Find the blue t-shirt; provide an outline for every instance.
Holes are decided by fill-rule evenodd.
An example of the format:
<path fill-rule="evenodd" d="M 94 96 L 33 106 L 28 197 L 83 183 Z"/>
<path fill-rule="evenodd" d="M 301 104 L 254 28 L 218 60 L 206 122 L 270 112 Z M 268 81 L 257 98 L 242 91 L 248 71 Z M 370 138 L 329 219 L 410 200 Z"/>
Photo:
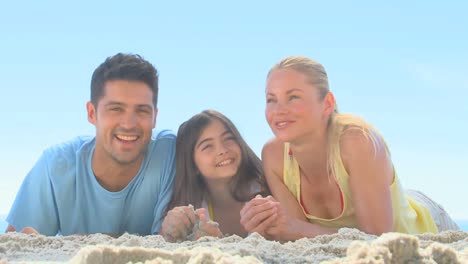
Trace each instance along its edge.
<path fill-rule="evenodd" d="M 139 171 L 135 178 L 123 189 L 117 192 L 110 192 L 103 188 L 96 179 L 91 166 L 91 160 L 95 145 L 95 137 L 78 137 L 68 142 L 47 149 L 23 181 L 14 203 L 6 220 L 18 231 L 29 226 L 34 228 L 42 234 L 47 235 L 62 235 L 103 233 L 122 234 L 126 232 L 133 234 L 146 235 L 158 233 L 162 222 L 162 215 L 172 195 L 172 188 L 175 171 L 175 135 L 167 129 L 159 132 L 154 133 Z"/>

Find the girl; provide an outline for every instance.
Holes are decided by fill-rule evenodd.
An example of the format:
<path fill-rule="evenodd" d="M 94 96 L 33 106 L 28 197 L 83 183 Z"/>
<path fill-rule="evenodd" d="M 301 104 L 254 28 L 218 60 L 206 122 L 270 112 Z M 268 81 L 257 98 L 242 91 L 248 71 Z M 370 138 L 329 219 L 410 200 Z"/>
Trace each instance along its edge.
<path fill-rule="evenodd" d="M 367 233 L 376 234 L 393 231 L 407 233 L 435 232 L 450 229 L 457 229 L 456 225 L 439 205 L 419 192 L 405 192 L 394 169 L 386 143 L 378 131 L 367 122 L 353 115 L 338 113 L 334 96 L 329 90 L 327 75 L 322 65 L 306 57 L 286 57 L 272 68 L 267 76 L 266 95 L 266 119 L 275 137 L 263 147 L 262 156 L 266 178 L 273 197 L 253 199 L 242 210 L 242 224 L 248 230 L 257 228 L 270 215 L 260 206 L 266 202 L 279 201 L 277 215 L 273 223 L 264 229 L 266 235 L 276 240 L 291 240 L 336 232 L 341 227 L 357 228 Z M 262 212 L 263 218 L 257 216 Z"/>
<path fill-rule="evenodd" d="M 178 131 L 176 145 L 176 173 L 172 199 L 168 206 L 169 211 L 162 224 L 161 234 L 169 241 L 182 241 L 188 239 L 195 239 L 204 235 L 220 236 L 224 234 L 234 234 L 245 237 L 248 233 L 240 223 L 240 211 L 244 203 L 259 195 L 268 195 L 269 191 L 265 183 L 261 161 L 243 139 L 239 132 L 231 121 L 219 112 L 212 110 L 206 110 L 194 116 L 180 126 Z M 271 211 L 276 210 L 272 202 L 264 206 Z"/>

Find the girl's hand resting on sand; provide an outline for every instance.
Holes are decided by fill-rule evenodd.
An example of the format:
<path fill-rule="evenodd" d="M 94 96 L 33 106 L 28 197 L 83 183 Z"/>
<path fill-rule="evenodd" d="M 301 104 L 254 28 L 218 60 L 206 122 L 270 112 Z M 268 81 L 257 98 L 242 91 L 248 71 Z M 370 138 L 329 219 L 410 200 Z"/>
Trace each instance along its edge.
<path fill-rule="evenodd" d="M 278 216 L 277 212 L 279 208 L 279 203 L 272 196 L 262 197 L 261 195 L 257 195 L 257 196 L 248 202 L 244 205 L 240 212 L 241 218 L 240 222 L 245 229 L 250 233 L 256 232 L 267 238 L 269 238 L 266 231 L 276 220 Z"/>
<path fill-rule="evenodd" d="M 196 210 L 197 214 L 197 221 L 196 221 L 192 230 L 191 234 L 189 234 L 187 238 L 190 240 L 197 240 L 201 237 L 205 236 L 222 237 L 222 233 L 219 228 L 219 224 L 216 222 L 209 220 L 206 216 L 206 210 L 205 208 L 201 208 Z"/>
<path fill-rule="evenodd" d="M 202 208 L 195 210 L 192 205 L 187 206 L 182 206 L 176 207 L 169 211 L 162 223 L 160 234 L 169 242 L 175 242 L 189 240 L 195 240 L 203 236 L 212 236 L 221 237 L 222 235 L 218 223 L 208 220 L 205 215 L 206 213 L 206 209 Z"/>
<path fill-rule="evenodd" d="M 192 206 L 181 206 L 173 208 L 169 211 L 163 221 L 161 228 L 160 233 L 167 241 L 172 242 L 181 241 L 185 239 L 191 231 L 193 227 L 196 220 L 196 216 Z"/>

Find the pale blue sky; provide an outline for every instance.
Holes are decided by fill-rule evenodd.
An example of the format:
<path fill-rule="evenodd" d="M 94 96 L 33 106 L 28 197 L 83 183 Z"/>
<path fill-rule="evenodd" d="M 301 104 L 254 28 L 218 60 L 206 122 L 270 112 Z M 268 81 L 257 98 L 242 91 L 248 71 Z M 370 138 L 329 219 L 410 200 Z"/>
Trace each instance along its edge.
<path fill-rule="evenodd" d="M 1 103 L 0 110 L 2 147 L 0 158 L 2 170 L 0 192 L 0 214 L 6 214 L 24 177 L 46 147 L 69 139 L 77 135 L 94 133 L 94 127 L 87 122 L 85 104 L 89 97 L 89 85 L 92 72 L 105 58 L 118 52 L 138 53 L 153 63 L 160 72 L 160 101 L 157 127 L 177 130 L 179 124 L 194 114 L 206 108 L 218 109 L 232 119 L 253 149 L 259 154 L 263 143 L 272 136 L 264 117 L 264 89 L 266 73 L 273 64 L 284 56 L 302 54 L 318 60 L 328 69 L 331 88 L 337 99 L 341 111 L 353 113 L 365 118 L 379 129 L 386 139 L 391 150 L 397 171 L 405 187 L 421 190 L 442 204 L 456 219 L 468 219 L 467 195 L 468 177 L 468 119 L 468 107 L 465 102 L 468 98 L 468 3 L 461 1 L 400 1 L 337 2 L 331 1 L 280 1 L 208 1 L 61 1 L 1 2 L 0 7 L 0 44 L 2 55 L 0 62 Z"/>

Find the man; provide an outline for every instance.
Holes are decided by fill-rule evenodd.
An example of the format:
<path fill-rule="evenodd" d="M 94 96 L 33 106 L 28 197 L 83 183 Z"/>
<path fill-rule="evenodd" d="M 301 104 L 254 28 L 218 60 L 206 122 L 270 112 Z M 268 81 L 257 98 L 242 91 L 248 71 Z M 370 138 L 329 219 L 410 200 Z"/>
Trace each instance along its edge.
<path fill-rule="evenodd" d="M 46 235 L 60 235 L 103 233 L 117 236 L 126 232 L 141 235 L 158 234 L 160 227 L 163 213 L 172 193 L 172 187 L 175 168 L 175 136 L 171 131 L 163 130 L 151 135 L 156 123 L 158 90 L 158 74 L 154 66 L 140 56 L 120 53 L 106 59 L 93 73 L 91 84 L 91 101 L 87 103 L 88 121 L 96 127 L 96 137 L 78 137 L 68 142 L 54 146 L 46 150 L 26 177 L 23 182 L 7 219 L 9 225 L 6 231 L 37 232 Z"/>

